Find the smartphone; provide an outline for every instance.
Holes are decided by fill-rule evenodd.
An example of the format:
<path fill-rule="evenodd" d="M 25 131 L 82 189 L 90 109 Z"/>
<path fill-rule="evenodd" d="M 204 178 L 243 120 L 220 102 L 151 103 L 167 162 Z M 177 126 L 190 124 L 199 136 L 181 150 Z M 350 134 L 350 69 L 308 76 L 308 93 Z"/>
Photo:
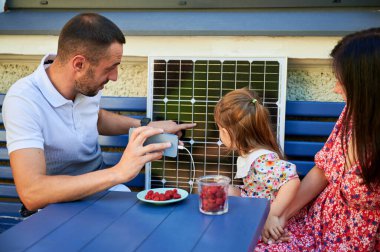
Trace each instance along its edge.
<path fill-rule="evenodd" d="M 161 143 L 170 142 L 172 146 L 166 149 L 165 148 L 163 155 L 165 156 L 172 157 L 176 157 L 178 152 L 178 141 L 179 143 L 178 137 L 177 135 L 168 133 L 163 133 L 161 134 L 155 135 L 150 137 L 144 142 L 144 146 L 155 143 Z M 135 129 L 135 128 L 130 128 L 129 133 L 130 136 Z"/>

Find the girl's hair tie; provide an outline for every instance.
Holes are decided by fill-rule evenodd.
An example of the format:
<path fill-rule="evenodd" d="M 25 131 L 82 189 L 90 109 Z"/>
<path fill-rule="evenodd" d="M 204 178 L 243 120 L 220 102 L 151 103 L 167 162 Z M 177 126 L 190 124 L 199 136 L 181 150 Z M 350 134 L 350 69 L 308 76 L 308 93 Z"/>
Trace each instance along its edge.
<path fill-rule="evenodd" d="M 257 99 L 253 99 L 252 102 L 254 105 L 257 101 Z"/>

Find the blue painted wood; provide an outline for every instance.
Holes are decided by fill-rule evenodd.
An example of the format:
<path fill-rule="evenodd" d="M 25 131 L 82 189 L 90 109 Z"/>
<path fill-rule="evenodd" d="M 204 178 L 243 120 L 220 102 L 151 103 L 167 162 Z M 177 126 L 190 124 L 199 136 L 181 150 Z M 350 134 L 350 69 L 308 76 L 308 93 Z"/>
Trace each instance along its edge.
<path fill-rule="evenodd" d="M 335 122 L 327 122 L 309 121 L 287 120 L 286 119 L 285 126 L 285 135 L 290 136 L 329 136 L 332 131 L 335 124 Z"/>
<path fill-rule="evenodd" d="M 291 157 L 290 161 L 296 164 L 298 173 L 302 177 L 306 175 L 311 168 L 315 165 L 313 160 L 315 155 L 323 146 L 325 142 L 317 142 L 314 140 L 308 140 L 308 137 L 328 137 L 332 131 L 336 121 L 345 106 L 345 103 L 339 102 L 321 102 L 299 101 L 287 101 L 286 106 L 286 111 L 285 134 L 286 138 L 292 137 L 296 136 L 298 140 L 285 140 L 284 149 L 286 155 Z M 320 118 L 330 118 L 334 121 L 328 121 Z M 289 117 L 294 117 L 297 119 L 289 119 Z M 302 160 L 306 158 L 310 160 Z"/>
<path fill-rule="evenodd" d="M 230 197 L 229 213 L 218 216 L 211 216 L 200 213 L 198 209 L 198 195 L 192 194 L 186 199 L 177 203 L 159 206 L 138 201 L 135 193 L 106 192 L 106 194 L 95 196 L 91 199 L 50 205 L 40 212 L 32 216 L 25 221 L 8 230 L 0 235 L 0 243 L 5 251 L 92 251 L 191 251 L 251 251 L 253 246 L 257 241 L 269 210 L 269 202 L 264 199 Z M 245 218 L 249 215 L 253 218 Z"/>
<path fill-rule="evenodd" d="M 0 142 L 5 142 L 6 140 L 6 136 L 5 129 L 3 130 L 4 129 L 0 129 Z M 2 123 L 1 121 L 0 123 Z"/>
<path fill-rule="evenodd" d="M 145 242 L 155 230 L 159 226 L 171 216 L 171 214 L 178 204 L 173 204 L 158 206 L 142 203 L 137 201 L 136 194 L 127 193 L 124 200 L 127 200 L 136 203 L 133 207 L 120 216 L 117 221 L 112 223 L 101 235 L 87 244 L 82 251 L 136 251 L 145 251 L 144 249 L 140 249 L 141 244 Z M 123 238 L 115 242 L 114 239 L 120 231 L 120 227 L 122 227 L 123 233 Z M 157 247 L 152 251 L 164 251 L 159 249 L 160 244 L 156 244 Z M 180 251 L 175 249 L 169 251 Z M 130 198 L 131 195 L 136 198 Z M 180 202 L 185 204 L 188 202 Z M 198 209 L 192 209 L 196 211 Z"/>
<path fill-rule="evenodd" d="M 339 102 L 326 102 L 306 101 L 286 101 L 286 116 L 292 116 L 315 117 L 338 117 L 342 111 L 344 107 L 345 103 Z"/>
<path fill-rule="evenodd" d="M 106 192 L 102 192 L 91 196 L 86 199 L 86 200 L 49 205 L 44 211 L 39 212 L 30 217 L 25 221 L 15 226 L 0 234 L 1 251 L 21 251 L 25 250 L 47 235 L 66 223 L 72 218 L 87 208 L 106 194 Z M 81 228 L 75 228 L 68 234 L 71 238 L 65 241 L 68 242 L 75 239 L 80 239 L 81 233 L 85 230 L 93 229 L 92 228 L 95 223 L 89 224 Z M 50 209 L 49 211 L 45 211 L 46 209 Z"/>
<path fill-rule="evenodd" d="M 100 135 L 98 139 L 99 140 L 99 144 L 104 147 L 116 147 L 125 148 L 127 145 L 129 140 L 129 136 L 127 135 L 109 136 L 104 136 Z"/>
<path fill-rule="evenodd" d="M 21 208 L 21 203 L 11 202 L 0 202 L 0 233 L 1 233 L 23 220 L 24 219 L 20 216 L 19 211 Z"/>
<path fill-rule="evenodd" d="M 142 112 L 146 112 L 146 97 L 115 97 L 105 96 L 101 98 L 101 100 L 100 107 L 107 110 L 112 111 L 123 111 Z"/>
<path fill-rule="evenodd" d="M 102 153 L 103 157 L 103 160 L 107 167 L 113 166 L 114 165 L 118 163 L 122 155 L 122 153 L 120 152 L 109 152 L 103 151 Z"/>
<path fill-rule="evenodd" d="M 377 27 L 380 22 L 380 14 L 372 8 L 352 8 L 348 11 L 343 11 L 338 8 L 259 8 L 244 9 L 212 10 L 203 9 L 202 11 L 189 9 L 181 10 L 124 10 L 104 11 L 100 13 L 115 22 L 126 35 L 145 36 L 201 36 L 278 36 L 342 36 L 355 31 L 372 27 Z M 58 35 L 64 24 L 81 10 L 74 11 L 38 10 L 16 10 L 0 14 L 0 34 L 11 35 Z"/>
<path fill-rule="evenodd" d="M 0 184 L 0 198 L 18 198 L 18 196 L 15 185 L 13 184 Z"/>
<path fill-rule="evenodd" d="M 0 203 L 0 215 L 4 216 L 5 215 L 7 216 L 20 217 L 19 213 L 18 212 L 21 208 L 21 203 L 15 202 L 7 202 L 3 201 L 1 202 Z"/>
<path fill-rule="evenodd" d="M 315 165 L 314 161 L 302 161 L 290 159 L 289 161 L 296 165 L 298 175 L 302 177 L 306 176 L 306 175 Z"/>
<path fill-rule="evenodd" d="M 0 166 L 0 179 L 13 180 L 13 175 L 10 167 L 8 166 Z"/>
<path fill-rule="evenodd" d="M 100 234 L 113 222 L 118 221 L 119 216 L 121 215 L 135 204 L 137 200 L 136 195 L 131 193 L 117 193 L 115 194 L 107 194 L 102 197 L 102 200 L 97 200 L 82 211 L 76 214 L 74 218 L 58 228 L 58 229 L 41 239 L 27 250 L 32 251 L 77 251 L 82 247 L 83 247 L 90 241 Z M 68 239 L 61 239 L 75 230 L 80 232 L 80 236 L 68 242 Z M 86 232 L 79 231 L 78 227 L 90 227 Z M 98 247 L 94 251 L 100 251 Z M 106 251 L 114 251 L 112 250 L 103 250 Z M 95 220 L 96 225 L 93 224 Z"/>
<path fill-rule="evenodd" d="M 0 161 L 9 161 L 9 157 L 7 149 L 4 147 L 0 147 Z"/>
<path fill-rule="evenodd" d="M 325 142 L 316 142 L 296 141 L 285 141 L 285 147 L 284 145 L 285 150 L 285 154 L 288 156 L 308 157 L 312 157 L 323 147 L 324 143 Z"/>

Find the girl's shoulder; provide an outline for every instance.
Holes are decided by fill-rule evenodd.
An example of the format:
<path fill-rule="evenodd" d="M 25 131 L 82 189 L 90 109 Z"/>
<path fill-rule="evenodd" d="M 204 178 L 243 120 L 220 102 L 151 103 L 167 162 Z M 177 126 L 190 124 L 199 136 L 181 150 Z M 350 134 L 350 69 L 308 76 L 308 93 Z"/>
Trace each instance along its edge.
<path fill-rule="evenodd" d="M 252 166 L 255 164 L 270 162 L 274 162 L 278 160 L 280 160 L 278 154 L 272 151 L 264 149 L 260 149 L 252 151 L 250 153 L 244 156 L 239 156 L 237 160 L 237 172 L 235 178 L 242 178 L 248 175 L 249 172 Z"/>

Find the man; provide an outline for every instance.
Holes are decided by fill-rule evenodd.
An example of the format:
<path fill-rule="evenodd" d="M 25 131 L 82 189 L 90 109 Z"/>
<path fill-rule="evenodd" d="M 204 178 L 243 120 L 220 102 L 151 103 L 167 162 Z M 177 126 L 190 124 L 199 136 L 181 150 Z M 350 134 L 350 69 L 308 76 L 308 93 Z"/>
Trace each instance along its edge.
<path fill-rule="evenodd" d="M 139 120 L 119 115 L 99 109 L 100 91 L 109 80 L 116 81 L 125 41 L 124 35 L 116 25 L 101 15 L 88 13 L 75 16 L 63 27 L 59 37 L 57 55 L 47 55 L 34 73 L 16 82 L 7 93 L 3 107 L 3 115 L 11 166 L 18 193 L 27 210 L 37 210 L 51 203 L 76 200 L 131 180 L 138 174 L 145 163 L 162 158 L 163 149 L 170 147 L 170 143 L 154 144 L 143 146 L 144 141 L 150 136 L 164 132 L 177 133 L 184 129 L 191 128 L 196 124 L 177 124 L 171 121 L 150 122 L 148 127 L 142 127 Z M 127 134 L 130 127 L 138 127 L 131 136 L 119 163 L 109 169 L 105 169 L 98 141 L 98 134 L 106 135 Z"/>

